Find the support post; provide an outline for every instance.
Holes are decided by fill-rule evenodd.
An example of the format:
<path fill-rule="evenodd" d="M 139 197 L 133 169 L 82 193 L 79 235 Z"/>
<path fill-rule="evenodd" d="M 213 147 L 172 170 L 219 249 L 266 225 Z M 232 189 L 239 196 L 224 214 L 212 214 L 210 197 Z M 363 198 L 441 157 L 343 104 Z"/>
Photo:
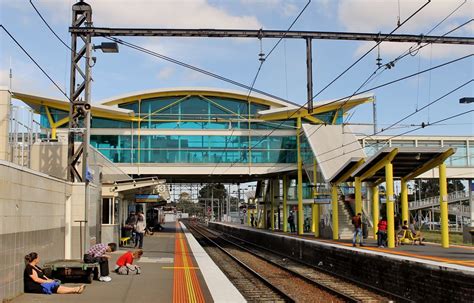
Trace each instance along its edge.
<path fill-rule="evenodd" d="M 449 248 L 449 232 L 448 223 L 449 225 L 448 216 L 448 196 L 447 189 L 446 168 L 446 164 L 442 163 L 444 164 L 439 165 L 439 177 L 440 199 L 440 206 L 441 216 L 440 220 L 441 226 L 441 244 L 443 248 Z"/>
<path fill-rule="evenodd" d="M 268 225 L 267 218 L 267 198 L 266 189 L 264 189 L 263 203 L 263 216 L 262 220 L 263 224 L 263 229 L 267 229 Z"/>
<path fill-rule="evenodd" d="M 5 87 L 1 87 L 0 90 L 0 160 L 10 161 L 9 152 L 10 147 L 9 140 L 9 130 L 10 118 L 11 96 L 10 91 Z"/>
<path fill-rule="evenodd" d="M 320 232 L 319 229 L 320 208 L 319 204 L 313 203 L 312 208 L 312 223 L 311 230 L 314 234 L 315 237 L 319 237 Z M 317 182 L 317 162 L 315 157 L 313 160 L 313 198 L 317 198 L 318 193 Z"/>
<path fill-rule="evenodd" d="M 275 209 L 274 205 L 275 203 L 275 196 L 274 198 L 275 192 L 275 187 L 274 180 L 270 180 L 270 189 L 271 199 L 270 216 L 271 230 L 275 230 L 275 215 L 274 217 Z"/>
<path fill-rule="evenodd" d="M 378 185 L 374 185 L 372 188 L 372 203 L 373 223 L 373 227 L 374 239 L 377 239 L 377 235 L 379 218 L 379 190 Z"/>
<path fill-rule="evenodd" d="M 409 212 L 408 199 L 408 195 L 407 180 L 403 179 L 401 181 L 401 210 L 402 222 L 407 221 L 409 224 Z"/>
<path fill-rule="evenodd" d="M 388 248 L 395 248 L 395 241 L 394 218 L 394 204 L 393 175 L 393 166 L 390 162 L 385 165 L 386 189 L 386 202 L 387 224 Z"/>
<path fill-rule="evenodd" d="M 310 38 L 306 38 L 306 55 L 307 77 L 307 86 L 308 108 L 308 112 L 312 114 L 313 108 L 313 85 L 312 64 L 312 39 Z"/>
<path fill-rule="evenodd" d="M 303 170 L 302 166 L 301 145 L 301 137 L 300 139 L 302 133 L 301 128 L 301 117 L 298 117 L 297 120 L 297 190 L 298 206 L 297 223 L 298 231 L 298 235 L 302 235 L 304 233 L 303 226 Z"/>
<path fill-rule="evenodd" d="M 339 239 L 338 230 L 338 199 L 337 184 L 332 184 L 331 190 L 332 204 L 332 222 L 333 240 L 337 240 Z"/>
<path fill-rule="evenodd" d="M 361 182 L 362 184 L 360 177 L 355 177 L 355 214 L 362 213 L 362 189 Z"/>
<path fill-rule="evenodd" d="M 288 232 L 288 224 L 287 220 L 288 216 L 287 197 L 287 188 L 288 184 L 287 180 L 288 180 L 286 175 L 284 175 L 283 178 L 283 232 Z"/>

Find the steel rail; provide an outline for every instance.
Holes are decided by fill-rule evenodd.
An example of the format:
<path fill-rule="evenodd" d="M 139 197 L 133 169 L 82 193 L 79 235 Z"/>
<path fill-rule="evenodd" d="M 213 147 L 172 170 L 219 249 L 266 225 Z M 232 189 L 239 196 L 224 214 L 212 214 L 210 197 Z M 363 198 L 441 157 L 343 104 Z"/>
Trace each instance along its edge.
<path fill-rule="evenodd" d="M 194 226 L 190 224 L 187 224 L 187 227 L 190 228 L 199 234 L 216 247 L 227 255 L 238 264 L 253 275 L 258 279 L 263 282 L 266 286 L 275 292 L 282 297 L 285 302 L 295 302 L 295 300 L 287 295 L 287 294 L 275 286 L 269 281 L 251 268 L 234 256 L 224 248 L 211 239 L 205 235 Z"/>
<path fill-rule="evenodd" d="M 317 267 L 312 264 L 304 262 L 291 256 L 281 254 L 281 253 L 273 251 L 267 248 L 229 234 L 225 234 L 235 239 L 246 243 L 257 248 L 268 252 L 276 255 L 282 257 L 293 260 L 295 262 L 305 265 L 309 266 L 313 269 L 335 277 L 345 281 L 367 289 L 374 292 L 379 293 L 386 296 L 396 298 L 398 302 L 415 302 L 411 300 L 401 296 L 373 286 L 369 284 L 364 283 L 342 275 L 335 273 L 323 268 Z"/>
<path fill-rule="evenodd" d="M 347 302 L 359 302 L 359 300 L 355 298 L 333 288 L 329 286 L 322 284 L 303 275 L 282 265 L 269 260 L 264 257 L 257 254 L 249 249 L 227 239 L 226 239 L 219 235 L 216 235 L 212 230 L 208 230 L 212 233 L 218 237 L 222 240 L 241 249 L 262 260 L 285 271 L 290 273 L 295 276 L 319 288 L 343 299 Z M 240 239 L 234 237 L 235 239 L 240 241 Z"/>
<path fill-rule="evenodd" d="M 402 42 L 423 43 L 446 44 L 457 44 L 474 45 L 474 37 L 433 36 L 429 35 L 395 34 L 390 35 L 381 33 L 336 32 L 316 31 L 297 31 L 275 30 L 255 30 L 233 29 L 176 29 L 144 28 L 120 28 L 98 27 L 70 27 L 69 32 L 73 34 L 89 34 L 96 37 L 115 36 L 174 37 L 196 37 L 219 38 L 265 38 L 312 39 L 335 40 L 371 41 L 378 42 L 382 40 L 385 42 Z"/>

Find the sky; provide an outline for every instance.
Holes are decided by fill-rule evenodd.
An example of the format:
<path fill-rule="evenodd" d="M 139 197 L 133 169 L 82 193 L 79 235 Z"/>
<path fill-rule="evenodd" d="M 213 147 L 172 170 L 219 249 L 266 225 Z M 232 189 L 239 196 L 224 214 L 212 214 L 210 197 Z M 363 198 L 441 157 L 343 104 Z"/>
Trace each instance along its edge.
<path fill-rule="evenodd" d="M 294 0 L 87 0 L 92 5 L 94 26 L 109 27 L 192 28 L 286 30 L 308 1 Z M 459 86 L 473 79 L 474 61 L 471 57 L 383 88 L 372 90 L 376 97 L 379 129 L 386 127 L 418 109 L 416 114 L 392 129 L 382 133 L 394 135 L 407 131 L 422 123 L 431 123 L 459 113 L 474 109 L 473 105 L 459 104 L 460 97 L 473 97 L 473 82 L 423 110 L 419 109 Z M 224 82 L 125 47 L 121 45 L 119 54 L 94 53 L 98 60 L 92 70 L 93 75 L 92 98 L 93 102 L 137 91 L 162 88 L 190 86 L 238 89 L 245 94 L 249 92 Z M 199 38 L 159 38 L 153 37 L 122 39 L 250 86 L 259 65 L 258 56 L 259 52 L 268 53 L 276 43 L 277 39 L 265 39 L 260 43 L 259 39 Z M 294 25 L 292 30 L 348 32 L 388 33 L 396 28 L 398 18 L 402 22 L 426 2 L 411 0 L 313 0 Z M 68 88 L 70 52 L 46 27 L 27 0 L 0 0 L 0 22 L 66 92 Z M 288 39 L 282 41 L 264 63 L 254 87 L 298 104 L 306 103 L 306 52 L 304 39 Z M 0 30 L 0 86 L 9 86 L 9 68 L 13 69 L 12 90 L 52 97 L 65 98 L 4 32 Z M 442 35 L 474 17 L 474 1 L 432 0 L 429 4 L 394 33 Z M 318 92 L 374 45 L 373 42 L 313 40 L 313 60 L 314 94 Z M 385 70 L 362 89 L 367 89 L 473 53 L 474 46 L 446 45 L 429 45 L 397 62 L 393 68 Z M 352 95 L 375 70 L 378 52 L 384 65 L 406 51 L 414 44 L 384 42 L 349 71 L 315 98 L 315 106 L 320 101 Z M 71 20 L 72 0 L 33 0 L 34 4 L 58 35 L 69 44 L 71 39 L 68 30 Z M 474 117 L 472 113 L 415 131 L 411 135 L 474 135 Z M 372 104 L 366 104 L 355 108 L 345 120 L 352 124 L 372 123 Z M 474 21 L 448 35 L 454 36 L 473 37 Z M 371 132 L 373 126 L 353 126 L 356 132 Z M 461 7 L 433 30 L 435 26 L 461 5 Z M 94 44 L 106 42 L 103 38 L 94 38 Z"/>

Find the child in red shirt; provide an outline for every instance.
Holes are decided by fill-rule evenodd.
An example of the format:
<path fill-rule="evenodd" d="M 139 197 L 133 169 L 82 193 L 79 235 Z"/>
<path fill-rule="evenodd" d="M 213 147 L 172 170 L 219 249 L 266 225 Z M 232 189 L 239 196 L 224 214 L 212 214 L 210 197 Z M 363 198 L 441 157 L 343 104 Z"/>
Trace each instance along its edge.
<path fill-rule="evenodd" d="M 139 266 L 137 265 L 133 265 L 133 261 L 134 259 L 138 259 L 142 256 L 143 252 L 143 250 L 138 250 L 134 251 L 128 251 L 118 258 L 114 271 L 118 274 L 124 275 L 133 274 L 140 274 L 141 271 Z"/>

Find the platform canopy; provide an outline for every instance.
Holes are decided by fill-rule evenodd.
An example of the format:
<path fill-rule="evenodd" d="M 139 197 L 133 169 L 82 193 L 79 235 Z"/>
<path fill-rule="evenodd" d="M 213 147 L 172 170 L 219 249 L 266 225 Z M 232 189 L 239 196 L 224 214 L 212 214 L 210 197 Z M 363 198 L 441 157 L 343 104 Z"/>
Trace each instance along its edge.
<path fill-rule="evenodd" d="M 365 162 L 365 159 L 360 157 L 353 157 L 348 160 L 328 181 L 333 184 L 336 184 L 342 182 L 349 182 L 353 181 L 352 174 L 358 168 Z"/>
<path fill-rule="evenodd" d="M 340 99 L 315 102 L 312 112 L 309 114 L 307 107 L 303 106 L 303 107 L 296 105 L 291 105 L 281 108 L 274 108 L 267 110 L 259 111 L 258 118 L 266 121 L 292 119 L 299 117 L 307 119 L 314 123 L 335 124 L 336 119 L 341 116 L 341 114 L 361 104 L 374 101 L 374 95 L 370 93 L 371 94 L 366 94 L 356 95 L 349 98 L 344 98 Z M 332 117 L 331 121 L 322 121 L 319 116 L 323 114 L 330 114 Z"/>
<path fill-rule="evenodd" d="M 313 152 L 319 167 L 326 182 L 328 182 L 344 164 L 352 158 L 365 158 L 365 154 L 359 142 L 354 134 L 349 127 L 341 125 L 319 125 L 303 124 L 302 127 L 307 140 Z"/>
<path fill-rule="evenodd" d="M 385 164 L 387 161 L 392 163 L 393 167 L 393 177 L 396 179 L 410 180 L 427 171 L 434 168 L 442 163 L 455 152 L 455 149 L 448 147 L 388 147 L 380 150 L 361 165 L 351 176 L 352 178 L 359 177 L 361 181 L 377 183 L 383 182 L 385 178 Z"/>

